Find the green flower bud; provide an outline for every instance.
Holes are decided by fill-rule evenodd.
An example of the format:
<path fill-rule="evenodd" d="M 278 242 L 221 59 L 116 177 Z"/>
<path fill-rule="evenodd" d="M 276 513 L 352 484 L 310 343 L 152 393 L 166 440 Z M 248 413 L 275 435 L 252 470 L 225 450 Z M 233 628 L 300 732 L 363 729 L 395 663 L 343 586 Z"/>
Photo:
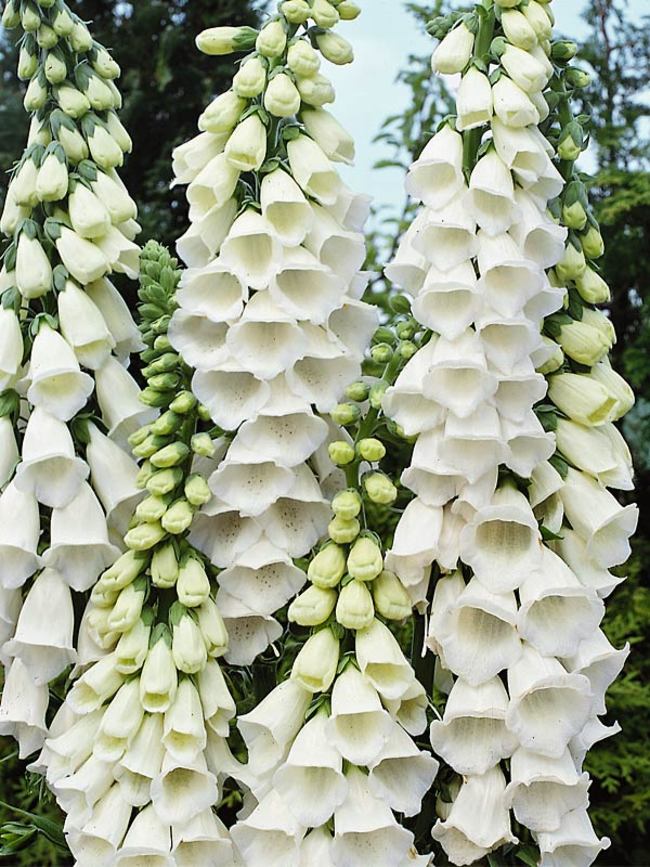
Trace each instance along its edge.
<path fill-rule="evenodd" d="M 388 382 L 382 381 L 373 385 L 370 390 L 369 399 L 370 404 L 373 409 L 381 409 L 384 396 L 388 388 Z"/>
<path fill-rule="evenodd" d="M 367 628 L 371 625 L 374 619 L 374 605 L 372 596 L 365 583 L 357 580 L 353 580 L 343 587 L 339 595 L 336 607 L 336 621 L 346 629 L 359 630 Z"/>
<path fill-rule="evenodd" d="M 584 138 L 582 128 L 577 122 L 573 121 L 562 131 L 559 144 L 557 150 L 558 154 L 562 160 L 576 161 L 582 152 Z"/>
<path fill-rule="evenodd" d="M 47 80 L 50 84 L 60 84 L 66 79 L 68 70 L 65 62 L 58 52 L 49 52 L 44 65 L 44 73 Z"/>
<path fill-rule="evenodd" d="M 24 6 L 22 10 L 21 21 L 21 25 L 26 32 L 36 32 L 41 25 L 41 17 L 37 9 L 33 4 L 28 2 Z"/>
<path fill-rule="evenodd" d="M 212 495 L 207 482 L 201 475 L 193 474 L 186 480 L 184 489 L 185 497 L 192 506 L 199 507 L 210 501 Z"/>
<path fill-rule="evenodd" d="M 380 615 L 389 620 L 403 620 L 410 616 L 412 611 L 412 604 L 407 591 L 396 575 L 392 572 L 384 570 L 371 585 L 376 610 Z"/>
<path fill-rule="evenodd" d="M 151 425 L 145 425 L 137 430 L 128 437 L 128 442 L 131 447 L 135 447 L 142 444 L 150 435 L 152 427 Z"/>
<path fill-rule="evenodd" d="M 233 79 L 233 90 L 237 96 L 243 99 L 251 99 L 261 94 L 266 85 L 267 75 L 267 66 L 263 59 L 258 57 L 254 57 L 242 64 Z"/>
<path fill-rule="evenodd" d="M 202 31 L 196 39 L 196 45 L 201 52 L 213 56 L 222 56 L 241 51 L 245 51 L 251 48 L 255 43 L 258 31 L 248 27 L 214 27 Z"/>
<path fill-rule="evenodd" d="M 12 0 L 8 0 L 3 11 L 1 21 L 2 26 L 7 29 L 13 29 L 19 25 L 21 20 L 18 4 Z"/>
<path fill-rule="evenodd" d="M 579 275 L 583 274 L 586 268 L 586 263 L 584 254 L 581 249 L 579 250 L 570 242 L 566 248 L 562 259 L 555 268 L 556 274 L 560 281 L 565 282 L 575 280 Z"/>
<path fill-rule="evenodd" d="M 605 281 L 596 271 L 589 267 L 587 267 L 584 272 L 575 278 L 576 287 L 582 299 L 588 303 L 596 305 L 606 303 L 611 300 L 611 295 L 609 287 Z"/>
<path fill-rule="evenodd" d="M 281 12 L 290 23 L 299 25 L 304 23 L 310 18 L 311 10 L 306 0 L 289 0 L 281 4 Z"/>
<path fill-rule="evenodd" d="M 55 31 L 49 26 L 43 23 L 37 32 L 37 42 L 40 47 L 46 50 L 50 50 L 56 46 L 59 40 L 59 38 Z"/>
<path fill-rule="evenodd" d="M 185 443 L 179 442 L 175 442 L 161 449 L 151 456 L 151 462 L 154 467 L 161 468 L 170 468 L 182 463 L 187 459 L 190 453 L 190 449 Z"/>
<path fill-rule="evenodd" d="M 609 340 L 600 330 L 584 322 L 575 321 L 570 324 L 564 325 L 560 328 L 559 343 L 567 356 L 578 363 L 591 367 L 603 358 L 611 347 Z"/>
<path fill-rule="evenodd" d="M 352 577 L 362 581 L 373 581 L 383 570 L 383 557 L 380 547 L 374 539 L 368 536 L 363 536 L 355 542 L 347 558 L 347 570 Z"/>
<path fill-rule="evenodd" d="M 580 239 L 585 256 L 591 259 L 598 259 L 604 254 L 605 250 L 604 242 L 601 234 L 599 230 L 596 226 L 590 225 L 586 233 L 581 234 Z"/>
<path fill-rule="evenodd" d="M 124 633 L 129 631 L 140 619 L 144 602 L 146 582 L 141 580 L 133 583 L 122 590 L 117 598 L 114 606 L 107 619 L 107 627 L 112 632 Z"/>
<path fill-rule="evenodd" d="M 170 541 L 160 547 L 154 552 L 151 563 L 151 576 L 153 584 L 162 589 L 168 589 L 174 587 L 178 578 L 179 572 L 179 566 L 174 546 Z"/>
<path fill-rule="evenodd" d="M 192 452 L 197 455 L 210 458 L 214 456 L 215 452 L 215 448 L 212 439 L 208 433 L 199 433 L 192 436 L 191 443 Z"/>
<path fill-rule="evenodd" d="M 181 468 L 171 468 L 156 472 L 150 477 L 146 484 L 147 490 L 152 494 L 159 496 L 163 496 L 170 493 L 181 484 L 183 477 L 183 472 Z"/>
<path fill-rule="evenodd" d="M 393 347 L 385 343 L 380 343 L 372 347 L 371 352 L 371 357 L 375 362 L 383 364 L 388 363 L 392 360 L 393 354 Z"/>
<path fill-rule="evenodd" d="M 578 47 L 575 42 L 567 41 L 559 41 L 552 44 L 551 53 L 551 57 L 552 59 L 563 63 L 568 62 L 574 58 L 578 51 Z"/>
<path fill-rule="evenodd" d="M 336 515 L 328 527 L 328 534 L 333 541 L 339 544 L 348 544 L 354 541 L 360 533 L 361 529 L 359 521 L 355 519 L 349 520 L 344 519 Z"/>
<path fill-rule="evenodd" d="M 100 583 L 105 589 L 113 592 L 117 592 L 135 580 L 146 567 L 148 562 L 147 558 L 132 550 L 130 550 L 121 555 L 100 577 Z"/>
<path fill-rule="evenodd" d="M 346 397 L 350 400 L 358 402 L 363 402 L 368 399 L 369 391 L 369 386 L 363 382 L 357 382 L 347 386 L 345 393 Z"/>
<path fill-rule="evenodd" d="M 320 625 L 328 620 L 334 609 L 338 598 L 336 590 L 323 588 L 313 585 L 303 592 L 293 601 L 288 610 L 288 620 L 304 627 L 311 627 Z"/>
<path fill-rule="evenodd" d="M 317 36 L 316 40 L 318 47 L 325 58 L 336 65 L 346 65 L 354 61 L 354 54 L 352 46 L 346 39 L 335 33 L 328 31 Z"/>
<path fill-rule="evenodd" d="M 585 88 L 591 83 L 591 77 L 589 73 L 577 67 L 570 67 L 565 72 L 565 80 L 572 88 Z"/>
<path fill-rule="evenodd" d="M 297 76 L 304 77 L 308 77 L 317 74 L 320 68 L 321 62 L 320 58 L 317 52 L 307 40 L 300 39 L 290 44 L 287 54 L 287 65 Z"/>
<path fill-rule="evenodd" d="M 75 24 L 74 20 L 70 14 L 69 10 L 63 5 L 56 10 L 52 24 L 54 31 L 61 37 L 68 37 L 73 32 Z"/>
<path fill-rule="evenodd" d="M 210 596 L 210 582 L 203 563 L 195 557 L 189 557 L 180 568 L 176 585 L 176 589 L 179 601 L 186 607 L 193 608 L 203 604 Z"/>
<path fill-rule="evenodd" d="M 191 525 L 194 515 L 194 511 L 186 499 L 179 499 L 168 509 L 161 522 L 164 529 L 169 533 L 173 535 L 180 535 L 186 531 Z"/>
<path fill-rule="evenodd" d="M 361 8 L 351 0 L 343 0 L 337 7 L 338 14 L 342 20 L 355 20 L 361 13 Z"/>
<path fill-rule="evenodd" d="M 562 210 L 562 218 L 564 223 L 568 228 L 576 230 L 581 230 L 585 228 L 588 220 L 588 216 L 581 202 L 577 200 L 570 205 L 565 205 Z"/>
<path fill-rule="evenodd" d="M 174 399 L 169 408 L 174 412 L 180 415 L 185 415 L 192 411 L 196 407 L 197 401 L 196 397 L 189 391 L 182 392 Z"/>
<path fill-rule="evenodd" d="M 346 520 L 350 520 L 357 517 L 361 511 L 362 503 L 360 496 L 356 490 L 346 490 L 337 493 L 332 502 L 332 509 L 336 515 Z"/>
<path fill-rule="evenodd" d="M 178 374 L 170 373 L 163 373 L 149 377 L 148 382 L 150 387 L 159 391 L 172 390 L 177 388 L 180 383 L 180 378 Z"/>
<path fill-rule="evenodd" d="M 88 52 L 92 48 L 93 42 L 92 36 L 84 23 L 80 20 L 76 20 L 70 35 L 70 43 L 72 47 L 77 53 Z"/>
<path fill-rule="evenodd" d="M 314 693 L 327 691 L 331 686 L 335 678 L 339 662 L 340 643 L 330 628 L 325 628 L 316 633 L 309 638 L 296 658 L 291 673 L 291 678 L 295 680 L 308 691 Z"/>
<path fill-rule="evenodd" d="M 150 387 L 145 387 L 140 395 L 141 402 L 148 406 L 155 408 L 167 407 L 174 396 L 174 391 L 159 391 Z"/>
<path fill-rule="evenodd" d="M 270 22 L 264 26 L 257 37 L 255 45 L 258 52 L 265 57 L 273 58 L 277 58 L 282 56 L 286 48 L 287 40 L 287 35 L 283 23 L 278 20 Z"/>
<path fill-rule="evenodd" d="M 136 481 L 137 487 L 141 489 L 145 488 L 155 471 L 150 462 L 147 460 L 142 464 L 136 477 Z"/>
<path fill-rule="evenodd" d="M 565 361 L 564 353 L 561 347 L 556 342 L 545 336 L 542 337 L 543 341 L 553 349 L 553 353 L 544 364 L 537 368 L 537 372 L 546 376 L 559 370 L 563 365 Z"/>
<path fill-rule="evenodd" d="M 131 549 L 137 551 L 147 551 L 154 547 L 165 538 L 167 534 L 160 523 L 143 523 L 129 530 L 124 539 L 126 546 Z"/>
<path fill-rule="evenodd" d="M 358 407 L 353 404 L 347 403 L 339 404 L 331 411 L 331 417 L 335 424 L 342 426 L 350 425 L 356 423 L 360 417 L 360 411 Z"/>
<path fill-rule="evenodd" d="M 177 414 L 169 410 L 161 415 L 159 418 L 154 421 L 150 427 L 151 432 L 156 436 L 168 436 L 176 433 L 182 422 L 182 418 Z"/>
<path fill-rule="evenodd" d="M 172 633 L 172 656 L 177 669 L 187 674 L 196 674 L 204 669 L 207 661 L 207 648 L 201 632 L 195 619 L 188 613 L 182 614 L 183 606 L 178 605 L 177 614 L 172 613 L 173 626 Z M 172 608 L 172 612 L 176 607 L 177 603 Z"/>
<path fill-rule="evenodd" d="M 400 340 L 410 341 L 416 332 L 417 328 L 417 324 L 412 320 L 398 323 L 396 327 L 396 334 Z"/>
<path fill-rule="evenodd" d="M 322 549 L 309 564 L 307 575 L 312 584 L 322 588 L 332 588 L 338 585 L 345 571 L 346 561 L 344 549 L 334 544 L 329 544 Z"/>
<path fill-rule="evenodd" d="M 337 441 L 332 443 L 328 447 L 328 451 L 331 461 L 337 466 L 345 466 L 353 462 L 355 458 L 355 449 L 350 443 L 343 441 Z"/>
<path fill-rule="evenodd" d="M 590 326 L 599 330 L 609 343 L 610 349 L 617 341 L 617 337 L 615 328 L 610 318 L 600 311 L 584 307 L 583 311 L 582 322 Z"/>
<path fill-rule="evenodd" d="M 135 512 L 135 516 L 138 521 L 142 521 L 150 523 L 160 521 L 167 511 L 168 503 L 162 498 L 154 495 L 150 495 L 139 503 Z"/>
<path fill-rule="evenodd" d="M 19 53 L 18 66 L 17 72 L 19 79 L 24 81 L 32 78 L 38 68 L 38 57 L 29 47 L 26 42 L 21 48 Z"/>
<path fill-rule="evenodd" d="M 320 27 L 327 28 L 333 27 L 339 20 L 339 14 L 334 6 L 326 0 L 313 0 L 311 15 L 316 24 Z"/>
<path fill-rule="evenodd" d="M 368 438 L 360 440 L 357 444 L 357 451 L 360 457 L 365 460 L 371 462 L 377 462 L 383 459 L 386 454 L 386 449 L 382 442 L 375 438 Z"/>
<path fill-rule="evenodd" d="M 150 434 L 140 444 L 133 447 L 132 450 L 135 457 L 140 458 L 149 458 L 151 457 L 162 448 L 170 442 L 168 437 L 155 436 Z"/>
<path fill-rule="evenodd" d="M 391 505 L 397 498 L 398 492 L 396 487 L 387 476 L 382 473 L 372 473 L 364 478 L 363 484 L 366 492 L 370 500 L 376 504 L 385 505 Z"/>

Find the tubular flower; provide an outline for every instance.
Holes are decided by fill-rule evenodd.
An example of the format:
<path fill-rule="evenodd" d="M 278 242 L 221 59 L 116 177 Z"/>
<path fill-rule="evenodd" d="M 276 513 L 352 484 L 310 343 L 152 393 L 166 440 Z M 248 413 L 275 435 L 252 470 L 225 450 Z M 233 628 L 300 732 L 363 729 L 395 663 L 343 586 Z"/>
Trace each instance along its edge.
<path fill-rule="evenodd" d="M 429 333 L 383 396 L 383 410 L 416 446 L 401 481 L 415 496 L 403 512 L 385 561 L 418 606 L 431 605 L 427 646 L 437 657 L 436 685 L 441 689 L 442 718 L 431 725 L 432 747 L 464 780 L 451 805 L 446 802 L 432 833 L 454 865 L 471 864 L 513 839 L 509 811 L 530 830 L 547 864 L 574 857 L 589 865 L 608 841 L 596 839 L 587 816 L 589 779 L 581 765 L 605 707 L 604 692 L 620 670 L 627 651 L 613 648 L 598 629 L 604 613 L 603 599 L 617 585 L 608 570 L 626 561 L 638 517 L 635 505 L 622 506 L 607 488 L 632 489 L 630 453 L 614 423 L 631 408 L 634 398 L 628 385 L 610 366 L 607 355 L 617 335 L 595 306 L 609 300 L 609 290 L 593 265 L 604 249 L 584 186 L 574 165 L 587 140 L 569 105 L 576 81 L 552 44 L 552 17 L 547 3 L 499 2 L 496 12 L 489 3 L 465 16 L 450 30 L 450 19 L 437 19 L 428 27 L 441 41 L 432 58 L 435 73 L 461 73 L 456 118 L 447 119 L 408 171 L 407 190 L 422 205 L 385 274 L 412 297 L 412 316 Z M 539 128 L 549 117 L 561 127 L 557 152 Z M 510 758 L 509 778 L 500 764 Z"/>
<path fill-rule="evenodd" d="M 80 656 L 75 617 L 79 609 L 77 593 L 86 593 L 118 555 L 113 508 L 104 494 L 121 486 L 121 497 L 139 495 L 134 483 L 137 468 L 119 435 L 109 440 L 87 421 L 92 415 L 113 434 L 119 411 L 99 396 L 102 371 L 118 366 L 122 388 L 138 388 L 123 364 L 142 343 L 125 301 L 106 279 L 111 271 L 123 272 L 126 252 L 137 256 L 137 246 L 125 237 L 137 235 L 136 208 L 117 174 L 103 170 L 90 147 L 90 126 L 106 126 L 122 100 L 114 81 L 120 69 L 66 3 L 26 3 L 21 9 L 11 0 L 5 6 L 2 25 L 20 32 L 18 76 L 26 82 L 25 108 L 31 119 L 25 151 L 10 176 L 0 230 L 4 234 L 0 331 L 0 615 L 2 644 L 0 657 L 7 670 L 0 717 L 2 732 L 16 735 L 24 758 L 40 749 L 48 732 L 45 722 L 51 681 L 63 683 Z M 97 460 L 91 431 L 104 438 L 114 458 L 111 466 Z M 98 303 L 90 282 L 110 286 L 110 304 Z M 120 254 L 112 258 L 102 246 L 108 236 L 120 242 Z M 156 411 L 139 404 L 140 419 L 152 420 Z"/>

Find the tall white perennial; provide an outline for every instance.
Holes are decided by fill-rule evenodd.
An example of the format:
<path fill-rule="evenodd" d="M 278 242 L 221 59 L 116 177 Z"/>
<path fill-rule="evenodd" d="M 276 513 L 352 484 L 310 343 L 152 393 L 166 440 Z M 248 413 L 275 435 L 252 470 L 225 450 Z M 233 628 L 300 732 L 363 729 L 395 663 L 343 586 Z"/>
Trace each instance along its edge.
<path fill-rule="evenodd" d="M 632 489 L 629 451 L 613 423 L 632 407 L 632 392 L 606 361 L 615 336 L 610 321 L 595 306 L 608 300 L 610 292 L 591 261 L 602 254 L 602 240 L 574 166 L 587 137 L 569 109 L 572 89 L 584 84 L 584 73 L 566 66 L 577 50 L 572 43 L 552 42 L 553 16 L 548 2 L 485 2 L 469 14 L 436 21 L 433 29 L 442 38 L 432 60 L 434 72 L 459 76 L 456 117 L 445 121 L 408 172 L 407 189 L 424 206 L 405 235 L 386 275 L 413 296 L 413 315 L 432 332 L 430 341 L 413 357 L 385 398 L 384 408 L 416 441 L 411 464 L 401 479 L 416 495 L 401 519 L 387 561 L 423 608 L 431 601 L 428 645 L 437 656 L 447 699 L 443 717 L 430 726 L 433 751 L 461 776 L 452 803 L 443 803 L 433 833 L 454 865 L 470 864 L 514 839 L 510 814 L 533 834 L 545 867 L 592 863 L 609 841 L 595 837 L 587 812 L 589 778 L 581 769 L 587 749 L 611 732 L 597 718 L 605 712 L 604 692 L 622 667 L 628 649 L 615 650 L 598 627 L 604 613 L 603 599 L 618 582 L 607 570 L 626 561 L 637 518 L 636 506 L 621 506 L 607 488 Z"/>

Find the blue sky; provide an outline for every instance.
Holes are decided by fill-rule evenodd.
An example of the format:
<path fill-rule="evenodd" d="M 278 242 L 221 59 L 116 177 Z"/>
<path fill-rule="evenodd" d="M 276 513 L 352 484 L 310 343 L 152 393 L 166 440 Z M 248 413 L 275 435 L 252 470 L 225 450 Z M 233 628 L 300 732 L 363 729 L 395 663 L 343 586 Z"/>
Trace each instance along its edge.
<path fill-rule="evenodd" d="M 385 117 L 398 112 L 409 97 L 409 89 L 395 83 L 396 76 L 408 53 L 426 54 L 432 51 L 434 43 L 419 27 L 413 18 L 397 0 L 361 0 L 364 12 L 355 22 L 342 22 L 339 31 L 354 43 L 356 59 L 352 66 L 337 68 L 327 64 L 326 73 L 333 79 L 337 93 L 337 100 L 332 110 L 357 141 L 356 167 L 342 172 L 347 182 L 357 190 L 372 193 L 377 203 L 400 204 L 403 198 L 403 179 L 401 171 L 388 169 L 373 172 L 372 165 L 379 159 L 390 156 L 381 145 L 373 145 L 372 141 Z M 559 31 L 579 39 L 585 36 L 586 28 L 579 14 L 589 0 L 560 0 L 553 5 Z M 642 12 L 648 0 L 630 0 L 630 6 Z"/>

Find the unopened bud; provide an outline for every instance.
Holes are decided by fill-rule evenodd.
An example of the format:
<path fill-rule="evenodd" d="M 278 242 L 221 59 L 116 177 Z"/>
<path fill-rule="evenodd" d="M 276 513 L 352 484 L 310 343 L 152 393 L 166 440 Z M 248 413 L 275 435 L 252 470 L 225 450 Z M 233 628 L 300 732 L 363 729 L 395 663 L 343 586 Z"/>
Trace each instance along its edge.
<path fill-rule="evenodd" d="M 337 493 L 332 502 L 332 509 L 336 515 L 346 520 L 350 520 L 357 517 L 361 511 L 362 503 L 360 496 L 356 490 L 346 490 Z"/>
<path fill-rule="evenodd" d="M 128 531 L 124 539 L 126 546 L 131 549 L 137 551 L 147 551 L 154 547 L 165 538 L 167 534 L 160 523 L 144 523 L 137 526 Z"/>
<path fill-rule="evenodd" d="M 178 468 L 172 468 L 155 472 L 149 479 L 146 484 L 147 490 L 152 494 L 159 496 L 163 496 L 170 493 L 181 484 L 183 477 L 182 469 Z"/>
<path fill-rule="evenodd" d="M 161 449 L 154 454 L 150 458 L 152 465 L 158 468 L 167 468 L 174 467 L 184 462 L 190 454 L 190 449 L 185 443 L 179 442 L 175 442 Z"/>
<path fill-rule="evenodd" d="M 344 550 L 336 544 L 328 544 L 318 553 L 310 563 L 308 569 L 308 577 L 312 584 L 322 588 L 331 588 L 338 585 L 345 571 L 346 561 Z"/>
<path fill-rule="evenodd" d="M 340 593 L 336 607 L 336 621 L 346 629 L 359 630 L 367 628 L 373 623 L 375 611 L 372 596 L 365 583 L 358 580 L 353 580 L 343 587 Z"/>
<path fill-rule="evenodd" d="M 372 473 L 364 478 L 363 484 L 366 492 L 370 500 L 376 504 L 385 505 L 391 505 L 397 498 L 398 492 L 396 487 L 389 478 L 382 473 Z"/>
<path fill-rule="evenodd" d="M 403 620 L 411 615 L 412 604 L 407 591 L 397 576 L 392 572 L 384 570 L 372 584 L 372 590 L 375 606 L 378 613 L 385 618 L 391 620 Z"/>
<path fill-rule="evenodd" d="M 215 448 L 212 439 L 208 433 L 198 433 L 193 436 L 191 440 L 191 448 L 193 453 L 200 456 L 210 458 L 214 456 L 215 452 Z"/>
<path fill-rule="evenodd" d="M 169 589 L 175 585 L 179 574 L 179 566 L 174 546 L 170 541 L 159 548 L 154 552 L 151 563 L 151 575 L 153 584 L 162 589 Z"/>
<path fill-rule="evenodd" d="M 357 537 L 361 530 L 360 522 L 356 519 L 347 520 L 336 516 L 328 525 L 328 532 L 331 539 L 338 544 L 347 544 L 353 542 Z"/>
<path fill-rule="evenodd" d="M 199 507 L 210 501 L 212 495 L 207 482 L 202 476 L 195 474 L 187 479 L 184 489 L 185 497 L 192 506 Z"/>
<path fill-rule="evenodd" d="M 347 558 L 347 570 L 352 577 L 362 581 L 372 581 L 383 571 L 383 558 L 381 550 L 376 541 L 368 536 L 363 536 L 355 542 Z"/>
<path fill-rule="evenodd" d="M 337 466 L 346 466 L 353 462 L 355 458 L 355 449 L 350 443 L 343 441 L 337 441 L 332 443 L 328 447 L 328 454 L 333 463 Z"/>
<path fill-rule="evenodd" d="M 337 405 L 331 412 L 331 417 L 335 424 L 341 426 L 345 426 L 353 424 L 359 420 L 360 414 L 359 408 L 353 404 L 347 403 L 343 403 Z"/>
<path fill-rule="evenodd" d="M 295 599 L 288 609 L 288 620 L 305 627 L 311 627 L 320 625 L 326 621 L 332 613 L 337 601 L 337 594 L 335 590 L 322 588 L 316 585 L 312 585 Z"/>
<path fill-rule="evenodd" d="M 350 400 L 358 402 L 363 402 L 368 399 L 369 387 L 365 382 L 357 382 L 348 386 L 345 391 L 346 397 Z"/>
<path fill-rule="evenodd" d="M 168 532 L 174 535 L 180 535 L 186 531 L 191 525 L 194 514 L 193 510 L 189 503 L 184 499 L 179 499 L 168 509 L 161 521 L 163 528 Z"/>
<path fill-rule="evenodd" d="M 359 441 L 357 445 L 357 452 L 362 459 L 371 462 L 377 462 L 383 459 L 386 454 L 386 449 L 382 442 L 375 438 L 367 438 Z"/>

